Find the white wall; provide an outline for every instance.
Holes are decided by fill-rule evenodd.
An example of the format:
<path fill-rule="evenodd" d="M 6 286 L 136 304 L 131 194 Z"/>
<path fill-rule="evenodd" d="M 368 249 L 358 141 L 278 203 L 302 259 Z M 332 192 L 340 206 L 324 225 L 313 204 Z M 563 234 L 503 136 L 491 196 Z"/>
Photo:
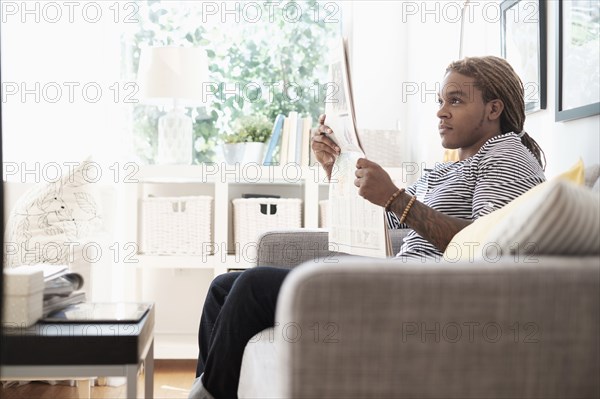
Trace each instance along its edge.
<path fill-rule="evenodd" d="M 398 150 L 403 162 L 440 161 L 443 153 L 437 131 L 435 113 L 437 108 L 436 83 L 442 78 L 446 65 L 458 55 L 459 24 L 447 22 L 435 15 L 435 6 L 421 6 L 426 2 L 398 1 L 355 1 L 344 4 L 352 11 L 351 51 L 351 67 L 357 123 L 360 128 L 377 129 L 399 129 L 404 137 L 404 148 Z M 428 9 L 434 13 L 428 14 Z"/>
<path fill-rule="evenodd" d="M 394 1 L 354 1 L 343 3 L 345 16 L 344 33 L 349 39 L 349 51 L 355 108 L 358 128 L 377 130 L 401 130 L 404 134 L 404 109 L 399 89 L 406 69 L 405 50 L 402 38 L 406 36 L 406 25 L 398 23 L 398 16 L 401 12 L 401 3 Z M 399 140 L 400 144 L 397 149 L 399 158 L 404 160 L 410 156 L 410 152 L 403 140 Z"/>
<path fill-rule="evenodd" d="M 357 1 L 345 6 L 351 9 L 352 21 L 351 43 L 353 80 L 357 120 L 359 127 L 393 129 L 397 120 L 403 132 L 407 134 L 408 154 L 402 154 L 407 160 L 424 161 L 430 166 L 442 159 L 443 150 L 440 144 L 437 129 L 435 85 L 442 79 L 445 67 L 459 56 L 460 18 L 456 15 L 458 1 L 419 2 L 407 1 Z M 600 162 L 600 115 L 567 122 L 555 122 L 555 70 L 556 2 L 547 2 L 547 52 L 548 58 L 547 109 L 528 115 L 525 128 L 545 151 L 548 163 L 546 173 L 550 177 L 567 169 L 581 156 L 586 165 Z M 488 55 L 500 55 L 499 0 L 476 2 L 465 20 L 463 54 L 467 56 Z M 419 91 L 411 95 L 411 91 L 416 87 Z"/>
<path fill-rule="evenodd" d="M 400 3 L 391 1 L 357 1 L 351 3 L 353 7 L 353 26 L 354 34 L 351 42 L 353 86 L 358 123 L 362 126 L 372 129 L 395 129 L 401 117 L 401 99 L 396 88 L 400 87 L 405 64 L 404 53 L 400 39 L 406 34 L 404 25 L 397 23 L 397 15 L 401 12 Z"/>
<path fill-rule="evenodd" d="M 555 2 L 551 0 L 548 4 L 547 14 L 548 18 L 548 54 L 547 108 L 528 116 L 526 121 L 525 130 L 531 133 L 545 152 L 548 163 L 546 171 L 547 176 L 552 176 L 565 170 L 574 164 L 579 157 L 583 159 L 585 166 L 600 162 L 600 115 L 564 122 L 555 122 L 556 92 L 556 86 L 555 81 L 556 73 L 556 15 L 557 11 Z"/>
<path fill-rule="evenodd" d="M 550 1 L 546 3 L 547 37 L 547 104 L 546 109 L 528 115 L 525 124 L 525 130 L 540 144 L 546 155 L 547 162 L 546 175 L 550 177 L 560 173 L 573 165 L 580 156 L 583 160 L 585 165 L 600 163 L 600 115 L 585 118 L 566 122 L 555 122 L 556 92 L 556 36 L 557 32 L 556 19 L 558 2 Z M 479 13 L 479 19 L 473 23 L 466 24 L 465 31 L 465 56 L 473 56 L 489 54 L 500 55 L 500 25 L 496 20 L 490 6 L 488 16 L 483 19 Z M 492 0 L 497 4 L 498 0 Z"/>

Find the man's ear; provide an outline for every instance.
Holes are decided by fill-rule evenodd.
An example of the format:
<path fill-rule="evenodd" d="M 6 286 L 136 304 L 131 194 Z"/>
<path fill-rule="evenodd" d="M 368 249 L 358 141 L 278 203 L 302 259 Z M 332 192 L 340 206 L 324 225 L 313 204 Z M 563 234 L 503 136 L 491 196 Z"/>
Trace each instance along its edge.
<path fill-rule="evenodd" d="M 504 109 L 504 105 L 502 100 L 498 99 L 493 99 L 495 100 L 490 100 L 488 103 L 489 114 L 488 116 L 490 120 L 494 120 L 499 119 Z"/>

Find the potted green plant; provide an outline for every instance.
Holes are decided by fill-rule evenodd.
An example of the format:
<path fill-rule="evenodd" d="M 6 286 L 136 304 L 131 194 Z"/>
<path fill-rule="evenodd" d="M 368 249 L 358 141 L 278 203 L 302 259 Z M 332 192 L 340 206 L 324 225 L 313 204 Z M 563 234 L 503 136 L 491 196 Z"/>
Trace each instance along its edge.
<path fill-rule="evenodd" d="M 233 132 L 222 136 L 223 144 L 223 151 L 226 162 L 230 164 L 241 163 L 262 163 L 266 144 L 271 134 L 272 124 L 264 115 L 253 115 L 239 118 L 234 122 L 234 127 Z"/>

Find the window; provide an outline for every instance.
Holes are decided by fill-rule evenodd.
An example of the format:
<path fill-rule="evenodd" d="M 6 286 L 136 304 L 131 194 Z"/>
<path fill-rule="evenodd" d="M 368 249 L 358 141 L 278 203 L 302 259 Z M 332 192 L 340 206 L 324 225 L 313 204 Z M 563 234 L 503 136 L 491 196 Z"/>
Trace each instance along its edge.
<path fill-rule="evenodd" d="M 250 115 L 262 115 L 272 122 L 279 113 L 286 115 L 293 110 L 316 118 L 324 109 L 324 84 L 327 77 L 327 49 L 338 37 L 341 24 L 341 8 L 337 2 L 319 2 L 313 0 L 298 2 L 147 1 L 140 4 L 137 26 L 123 37 L 125 75 L 132 80 L 137 70 L 141 47 L 147 46 L 200 46 L 206 49 L 209 59 L 210 83 L 204 96 L 208 102 L 205 106 L 187 110 L 194 121 L 194 163 L 214 161 L 219 136 L 233 129 L 236 119 Z M 133 126 L 135 149 L 142 162 L 154 163 L 157 143 L 157 120 L 165 110 L 142 104 L 133 107 Z"/>
<path fill-rule="evenodd" d="M 340 29 L 341 7 L 335 2 L 271 2 L 213 1 L 116 1 L 49 2 L 2 1 L 2 28 L 4 135 L 4 161 L 15 163 L 23 171 L 48 162 L 80 162 L 91 154 L 97 162 L 111 165 L 116 161 L 129 161 L 135 152 L 142 163 L 153 163 L 156 151 L 157 120 L 164 110 L 140 103 L 135 89 L 137 66 L 141 46 L 173 45 L 205 47 L 209 56 L 211 78 L 220 88 L 206 106 L 187 110 L 194 120 L 195 163 L 214 160 L 218 134 L 226 133 L 239 115 L 261 114 L 273 120 L 276 114 L 295 110 L 316 117 L 323 108 L 323 83 L 326 78 L 328 43 L 336 38 Z M 6 178 L 23 180 L 20 173 Z"/>

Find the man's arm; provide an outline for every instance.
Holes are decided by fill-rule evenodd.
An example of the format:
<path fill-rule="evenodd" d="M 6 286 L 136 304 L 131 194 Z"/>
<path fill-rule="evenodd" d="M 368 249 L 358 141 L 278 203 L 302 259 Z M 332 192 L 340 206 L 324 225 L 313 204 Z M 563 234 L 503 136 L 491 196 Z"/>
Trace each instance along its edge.
<path fill-rule="evenodd" d="M 471 223 L 471 221 L 450 216 L 436 210 L 418 201 L 414 201 L 403 223 L 404 223 L 422 237 L 443 252 L 456 234 Z M 358 193 L 364 198 L 377 205 L 384 207 L 393 194 L 398 190 L 385 170 L 379 165 L 363 158 L 357 161 L 357 167 L 355 185 L 359 188 Z M 412 196 L 404 192 L 398 195 L 388 207 L 400 220 Z"/>
<path fill-rule="evenodd" d="M 418 201 L 414 201 L 408 213 L 404 222 L 417 233 L 436 247 L 439 251 L 444 252 L 446 248 L 454 236 L 460 231 L 472 223 L 472 221 L 449 216 L 433 209 L 426 205 Z M 412 197 L 405 193 L 401 193 L 390 206 L 389 209 L 400 219 L 405 209 Z"/>

